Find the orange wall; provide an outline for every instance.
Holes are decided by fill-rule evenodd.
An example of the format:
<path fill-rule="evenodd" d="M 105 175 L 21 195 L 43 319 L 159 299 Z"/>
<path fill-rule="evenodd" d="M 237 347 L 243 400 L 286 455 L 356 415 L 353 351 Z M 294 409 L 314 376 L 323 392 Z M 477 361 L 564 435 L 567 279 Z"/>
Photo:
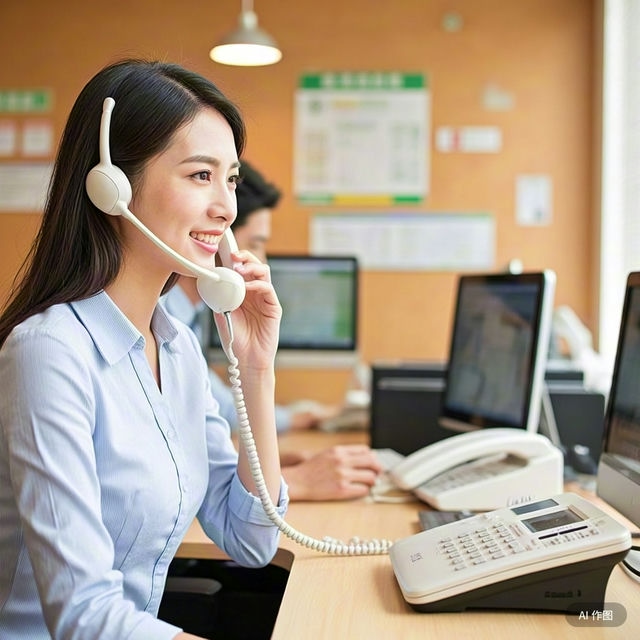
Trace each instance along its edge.
<path fill-rule="evenodd" d="M 496 125 L 503 131 L 503 150 L 497 154 L 440 154 L 432 147 L 431 192 L 421 209 L 443 212 L 482 211 L 493 213 L 497 222 L 497 270 L 513 258 L 521 259 L 527 269 L 553 268 L 558 276 L 556 304 L 569 304 L 595 332 L 596 278 L 593 263 L 595 205 L 593 194 L 595 83 L 594 25 L 596 0 L 455 0 L 401 0 L 375 3 L 368 0 L 295 1 L 257 0 L 254 4 L 261 25 L 277 39 L 285 55 L 277 66 L 260 68 L 223 67 L 210 61 L 207 53 L 216 39 L 237 23 L 241 2 L 194 4 L 176 0 L 94 3 L 66 0 L 28 0 L 0 5 L 0 89 L 43 87 L 53 89 L 55 100 L 51 118 L 58 136 L 73 100 L 83 85 L 103 64 L 128 54 L 177 61 L 210 77 L 241 106 L 249 126 L 248 157 L 285 191 L 285 196 L 274 218 L 272 252 L 308 250 L 308 221 L 319 208 L 299 206 L 292 196 L 293 96 L 300 74 L 328 70 L 387 70 L 416 71 L 428 75 L 432 101 L 431 126 Z M 364 273 L 361 291 L 362 357 L 367 361 L 395 358 L 443 359 L 447 351 L 456 274 L 448 272 L 414 273 Z M 514 176 L 524 173 L 545 173 L 552 177 L 554 193 L 552 225 L 537 228 L 517 226 L 515 219 Z M 0 304 L 38 224 L 38 215 L 0 214 Z M 345 382 L 341 375 L 315 371 L 281 372 L 279 398 L 314 394 L 324 400 L 334 398 Z M 514 95 L 515 108 L 504 112 L 486 111 L 482 105 L 482 89 L 491 82 Z M 459 33 L 446 33 L 441 27 L 442 15 L 455 8 L 465 22 Z"/>

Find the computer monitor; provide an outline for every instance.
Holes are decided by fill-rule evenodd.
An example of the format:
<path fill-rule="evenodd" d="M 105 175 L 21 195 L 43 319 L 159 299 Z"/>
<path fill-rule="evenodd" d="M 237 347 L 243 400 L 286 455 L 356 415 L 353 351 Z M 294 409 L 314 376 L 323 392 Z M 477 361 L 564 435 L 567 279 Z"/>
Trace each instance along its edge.
<path fill-rule="evenodd" d="M 355 351 L 357 347 L 358 303 L 358 262 L 354 256 L 270 255 L 268 259 L 272 281 L 283 309 L 283 315 L 280 328 L 279 350 Z"/>
<path fill-rule="evenodd" d="M 283 255 L 269 255 L 267 261 L 270 267 L 271 279 L 283 309 L 279 339 L 278 358 L 287 353 L 306 354 L 348 354 L 355 356 L 358 345 L 358 300 L 359 268 L 357 259 L 351 256 Z M 211 347 L 220 348 L 219 338 L 214 328 L 211 338 Z"/>
<path fill-rule="evenodd" d="M 440 419 L 441 426 L 456 431 L 469 431 L 484 428 L 501 427 L 518 428 L 532 432 L 538 429 L 555 289 L 555 275 L 551 270 L 532 273 L 465 274 L 459 277 L 446 380 Z"/>
<path fill-rule="evenodd" d="M 598 468 L 596 483 L 596 493 L 635 525 L 640 527 L 640 271 L 628 274 L 615 362 L 605 418 L 603 445 Z M 623 564 L 630 574 L 640 581 L 640 551 L 630 551 Z"/>

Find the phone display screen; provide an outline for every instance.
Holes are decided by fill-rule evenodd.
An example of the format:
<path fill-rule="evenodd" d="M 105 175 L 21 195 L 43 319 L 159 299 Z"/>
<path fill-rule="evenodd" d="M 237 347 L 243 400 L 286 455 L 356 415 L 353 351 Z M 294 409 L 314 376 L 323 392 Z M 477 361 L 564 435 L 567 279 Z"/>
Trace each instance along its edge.
<path fill-rule="evenodd" d="M 522 521 L 525 526 L 531 531 L 535 533 L 583 521 L 583 518 L 570 509 L 565 509 L 548 513 Z"/>
<path fill-rule="evenodd" d="M 534 502 L 528 503 L 521 506 L 512 508 L 511 510 L 514 514 L 518 515 L 522 515 L 526 513 L 529 513 L 556 506 L 558 506 L 558 503 L 554 499 L 550 498 L 545 500 Z"/>

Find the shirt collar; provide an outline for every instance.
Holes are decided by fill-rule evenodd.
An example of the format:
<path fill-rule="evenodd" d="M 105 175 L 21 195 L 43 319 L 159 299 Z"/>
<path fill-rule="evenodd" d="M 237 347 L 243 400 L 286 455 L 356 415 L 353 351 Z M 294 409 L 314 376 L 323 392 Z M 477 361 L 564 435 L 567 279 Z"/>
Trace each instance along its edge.
<path fill-rule="evenodd" d="M 113 364 L 121 359 L 135 347 L 144 348 L 144 339 L 142 335 L 104 291 L 91 297 L 73 302 L 70 305 L 75 314 L 91 336 L 97 349 L 109 364 Z M 171 342 L 179 333 L 170 318 L 161 305 L 156 305 L 152 318 L 151 325 L 152 330 L 159 340 L 159 347 L 166 343 L 169 347 Z"/>

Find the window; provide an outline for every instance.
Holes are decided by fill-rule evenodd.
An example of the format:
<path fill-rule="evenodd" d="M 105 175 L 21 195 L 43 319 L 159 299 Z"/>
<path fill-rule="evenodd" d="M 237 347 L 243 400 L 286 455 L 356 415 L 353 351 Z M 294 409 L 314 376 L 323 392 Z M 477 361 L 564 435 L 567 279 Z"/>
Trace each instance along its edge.
<path fill-rule="evenodd" d="M 600 275 L 599 350 L 608 363 L 613 365 L 621 315 L 626 277 L 630 271 L 640 270 L 640 37 L 640 3 L 636 0 L 604 0 L 604 7 L 602 191 L 601 212 L 601 252 Z"/>

